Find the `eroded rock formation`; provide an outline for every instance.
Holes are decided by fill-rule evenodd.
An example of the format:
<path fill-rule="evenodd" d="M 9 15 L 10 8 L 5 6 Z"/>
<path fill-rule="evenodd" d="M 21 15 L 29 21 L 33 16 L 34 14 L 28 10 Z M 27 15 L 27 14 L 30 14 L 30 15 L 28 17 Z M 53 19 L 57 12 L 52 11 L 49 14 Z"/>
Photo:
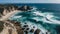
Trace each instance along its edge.
<path fill-rule="evenodd" d="M 0 29 L 0 34 L 23 34 L 23 31 L 20 26 L 22 26 L 17 23 L 18 22 L 12 21 L 14 22 L 9 21 L 8 17 L 9 19 L 11 16 L 12 15 L 17 12 L 16 9 L 17 11 L 16 7 L 12 6 L 0 6 L 0 17 L 1 27 L 0 25 L 1 29 L 0 27 L 1 31 Z"/>

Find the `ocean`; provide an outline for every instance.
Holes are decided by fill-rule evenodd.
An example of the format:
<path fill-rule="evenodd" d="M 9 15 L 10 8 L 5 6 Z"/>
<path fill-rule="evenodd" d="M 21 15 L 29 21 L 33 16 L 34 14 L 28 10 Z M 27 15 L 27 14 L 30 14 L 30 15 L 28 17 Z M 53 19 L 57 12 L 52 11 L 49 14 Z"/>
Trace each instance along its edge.
<path fill-rule="evenodd" d="M 50 34 L 60 34 L 60 4 L 51 4 L 47 3 L 49 4 L 41 3 L 32 3 L 30 4 L 14 4 L 12 5 L 20 6 L 27 5 L 33 7 L 33 9 L 32 10 L 23 12 L 17 13 L 12 16 L 10 16 L 12 17 L 8 19 L 13 20 L 15 20 L 21 22 L 21 23 L 23 27 L 24 23 L 27 23 L 28 24 L 30 29 L 32 29 L 32 25 L 33 26 L 37 27 L 34 29 L 38 29 L 37 28 L 41 30 L 44 34 L 45 34 L 47 30 L 48 32 L 49 30 Z M 33 33 L 28 33 L 31 34 Z"/>

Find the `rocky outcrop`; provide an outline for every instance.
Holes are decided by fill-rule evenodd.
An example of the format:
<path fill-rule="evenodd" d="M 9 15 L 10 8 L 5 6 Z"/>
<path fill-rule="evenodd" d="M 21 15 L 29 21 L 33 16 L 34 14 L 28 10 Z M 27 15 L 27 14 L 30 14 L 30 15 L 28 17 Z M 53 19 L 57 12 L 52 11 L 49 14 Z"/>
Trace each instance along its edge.
<path fill-rule="evenodd" d="M 11 5 L 0 5 L 0 16 L 2 13 L 2 16 L 4 11 L 7 12 L 14 11 L 15 10 L 26 11 L 33 9 L 31 6 L 26 6 L 28 5 L 17 7 L 19 6 Z"/>
<path fill-rule="evenodd" d="M 2 21 L 0 20 L 2 22 L 5 22 L 3 24 L 1 23 L 0 27 L 1 27 L 0 30 L 1 28 L 0 33 L 1 34 L 23 34 L 23 30 L 21 29 L 21 25 L 17 22 L 13 21 L 9 21 L 8 18 L 7 19 L 7 20 L 3 18 L 5 18 L 9 16 L 10 17 L 11 16 L 13 16 L 11 15 L 10 16 L 8 14 L 11 14 L 12 11 L 13 12 L 18 12 L 14 10 L 18 10 L 16 8 L 18 7 L 14 6 L 0 6 L 0 16 L 1 18 L 0 19 L 3 19 L 5 20 Z M 1 26 L 2 24 L 4 26 Z M 5 16 L 6 16 L 6 17 L 2 17 Z"/>
<path fill-rule="evenodd" d="M 33 9 L 32 7 L 28 6 L 24 5 L 26 6 L 20 6 L 22 7 L 18 8 L 18 10 L 25 11 L 27 11 Z"/>
<path fill-rule="evenodd" d="M 2 14 L 3 16 L 5 11 L 5 13 L 7 13 L 12 11 L 17 10 L 18 6 L 8 5 L 10 6 L 4 5 L 0 5 L 0 18 Z"/>
<path fill-rule="evenodd" d="M 24 34 L 24 31 L 22 30 L 20 22 L 15 21 L 11 21 L 9 22 L 13 23 L 16 29 L 18 34 Z"/>
<path fill-rule="evenodd" d="M 32 29 L 29 31 L 33 33 L 34 31 L 34 29 Z"/>
<path fill-rule="evenodd" d="M 39 34 L 40 33 L 40 29 L 35 29 L 37 30 L 33 33 L 35 34 Z"/>
<path fill-rule="evenodd" d="M 24 34 L 24 33 L 19 22 L 13 21 L 4 21 L 7 22 L 1 25 L 4 25 L 3 29 L 2 29 L 0 34 L 11 34 L 9 33 L 14 34 Z"/>
<path fill-rule="evenodd" d="M 4 25 L 2 24 L 4 24 L 1 20 L 0 23 L 0 33 L 3 29 Z"/>
<path fill-rule="evenodd" d="M 28 11 L 28 10 L 31 10 L 33 8 L 29 6 L 22 6 L 18 8 L 18 6 L 12 6 L 12 5 L 4 6 L 4 5 L 3 6 L 2 5 L 0 6 L 0 16 L 1 18 L 0 19 L 2 19 L 2 22 L 5 22 L 3 24 L 1 23 L 1 25 L 0 26 L 1 28 L 0 29 L 2 30 L 0 31 L 1 33 L 0 34 L 24 34 L 24 30 L 22 30 L 21 25 L 19 22 L 16 22 L 16 21 L 10 21 L 8 18 L 9 17 L 14 13 L 18 12 L 14 10 L 20 10 L 20 11 Z M 29 28 L 26 28 L 26 31 L 25 32 L 26 34 L 28 34 L 28 30 L 29 30 Z M 28 27 L 28 25 L 24 25 L 23 27 Z M 7 18 L 5 19 L 5 18 Z M 4 25 L 2 26 L 2 25 Z M 11 14 L 12 13 L 12 14 Z M 10 16 L 9 15 L 10 15 Z M 5 16 L 5 17 L 4 16 Z M 1 21 L 1 20 L 0 21 Z"/>

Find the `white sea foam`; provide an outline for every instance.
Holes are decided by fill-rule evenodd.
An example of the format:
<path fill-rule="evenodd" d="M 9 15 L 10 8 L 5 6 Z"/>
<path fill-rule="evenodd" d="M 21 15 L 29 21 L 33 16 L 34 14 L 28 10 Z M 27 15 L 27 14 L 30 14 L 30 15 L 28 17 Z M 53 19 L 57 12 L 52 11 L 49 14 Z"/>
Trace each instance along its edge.
<path fill-rule="evenodd" d="M 35 13 L 37 15 L 44 16 L 44 14 L 37 11 L 32 13 Z"/>
<path fill-rule="evenodd" d="M 53 19 L 51 18 L 56 16 L 47 15 L 46 18 L 51 21 L 52 24 L 60 24 L 60 21 L 56 20 L 57 19 Z"/>
<path fill-rule="evenodd" d="M 39 29 L 44 33 L 47 31 L 42 25 L 30 22 L 31 21 L 27 21 L 25 22 L 29 25 L 30 29 L 33 29 L 33 26 L 35 26 L 34 30 L 36 30 L 38 28 Z M 23 23 L 23 25 L 24 25 L 24 24 Z"/>
<path fill-rule="evenodd" d="M 44 12 L 44 13 L 41 12 L 36 10 L 32 13 L 35 14 L 37 17 L 33 17 L 31 19 L 37 20 L 36 21 L 42 21 L 43 23 L 49 23 L 49 24 L 60 24 L 60 21 L 57 20 L 55 19 L 56 18 L 53 14 L 53 13 L 50 13 L 50 12 Z M 36 30 L 38 28 L 41 29 L 42 32 L 45 33 L 47 30 L 41 25 L 40 24 L 32 23 L 32 22 L 26 21 L 28 25 L 30 26 L 30 30 L 32 28 L 33 25 L 32 24 L 34 24 L 34 26 L 36 26 Z M 21 19 L 24 20 L 24 18 L 20 18 L 20 17 L 22 17 L 22 16 L 15 16 L 15 17 L 13 17 L 15 20 L 16 18 L 20 18 Z M 44 16 L 41 18 L 41 17 L 38 17 L 38 16 Z M 24 25 L 24 22 L 21 23 Z M 39 15 L 37 16 L 37 15 Z M 26 17 L 25 17 L 26 18 Z"/>
<path fill-rule="evenodd" d="M 23 16 L 15 16 L 12 18 L 21 18 Z"/>
<path fill-rule="evenodd" d="M 47 13 L 45 12 L 45 13 L 41 13 L 41 12 L 37 11 L 36 12 L 33 12 L 34 14 L 45 17 L 41 19 L 43 22 L 50 23 L 50 24 L 60 24 L 60 21 L 57 20 L 55 19 L 56 17 L 53 15 L 53 13 L 49 13 L 48 12 Z M 39 21 L 40 20 L 39 18 L 32 18 L 35 19 L 36 21 Z M 48 20 L 45 19 L 48 19 Z M 50 20 L 48 21 L 48 20 Z M 42 19 L 43 19 L 43 20 Z"/>

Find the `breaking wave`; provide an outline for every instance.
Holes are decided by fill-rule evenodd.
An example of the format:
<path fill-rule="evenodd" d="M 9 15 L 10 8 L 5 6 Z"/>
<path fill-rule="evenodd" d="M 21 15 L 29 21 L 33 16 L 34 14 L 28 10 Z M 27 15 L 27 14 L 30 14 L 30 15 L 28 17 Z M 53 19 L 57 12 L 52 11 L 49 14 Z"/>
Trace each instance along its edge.
<path fill-rule="evenodd" d="M 32 25 L 33 27 L 33 23 L 35 27 L 36 25 L 36 28 L 38 28 L 44 33 L 48 30 L 50 30 L 52 34 L 57 34 L 57 33 L 56 30 L 57 32 L 56 27 L 60 25 L 60 20 L 55 19 L 60 17 L 55 16 L 53 12 L 49 12 L 48 10 L 48 12 L 44 12 L 36 9 L 39 9 L 37 8 L 34 9 L 30 11 L 22 12 L 16 14 L 9 19 L 19 21 L 23 24 L 26 22 L 26 23 L 31 25 L 30 27 L 33 28 L 31 27 Z M 56 33 L 54 33 L 55 31 Z"/>

